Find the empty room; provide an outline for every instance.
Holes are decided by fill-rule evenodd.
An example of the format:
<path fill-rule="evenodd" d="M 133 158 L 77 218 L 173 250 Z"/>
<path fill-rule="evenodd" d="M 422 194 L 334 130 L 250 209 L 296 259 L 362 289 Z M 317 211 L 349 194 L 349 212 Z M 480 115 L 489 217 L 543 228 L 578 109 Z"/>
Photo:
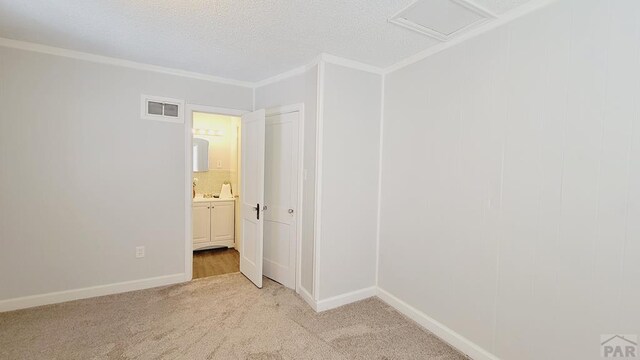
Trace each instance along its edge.
<path fill-rule="evenodd" d="M 321 359 L 546 360 L 640 359 L 640 0 L 281 0 L 144 0 L 0 0 L 0 359 Z"/>

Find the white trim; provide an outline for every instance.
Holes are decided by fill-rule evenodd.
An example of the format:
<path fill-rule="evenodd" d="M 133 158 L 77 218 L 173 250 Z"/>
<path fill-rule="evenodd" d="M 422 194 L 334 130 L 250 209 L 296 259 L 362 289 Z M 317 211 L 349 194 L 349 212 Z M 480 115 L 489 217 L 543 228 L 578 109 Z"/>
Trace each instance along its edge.
<path fill-rule="evenodd" d="M 252 87 L 252 111 L 255 111 L 256 109 L 256 87 Z"/>
<path fill-rule="evenodd" d="M 384 73 L 388 74 L 410 65 L 461 43 L 502 25 L 506 24 L 527 14 L 545 7 L 559 0 L 532 0 L 508 12 L 491 21 L 485 23 L 477 28 L 467 32 L 449 41 L 438 44 L 396 63 L 384 69 Z"/>
<path fill-rule="evenodd" d="M 377 295 L 377 287 L 373 286 L 370 287 L 354 291 L 344 294 L 336 296 L 326 299 L 317 301 L 316 306 L 316 312 L 321 312 L 333 309 L 342 306 L 355 302 L 369 298 Z"/>
<path fill-rule="evenodd" d="M 303 74 L 307 70 L 307 66 L 300 66 L 288 71 L 273 76 L 257 82 L 253 85 L 254 89 L 276 83 L 289 78 Z"/>
<path fill-rule="evenodd" d="M 213 113 L 214 114 L 239 117 L 249 112 L 249 111 L 228 108 L 218 107 L 205 105 L 191 104 L 187 104 L 186 107 L 189 111 L 189 109 L 193 112 Z"/>
<path fill-rule="evenodd" d="M 72 50 L 5 38 L 0 38 L 0 46 L 17 49 L 42 53 L 98 63 L 124 67 L 140 70 L 148 71 L 183 77 L 224 84 L 245 87 L 253 87 L 253 83 L 245 81 L 224 78 L 216 76 L 183 70 L 141 63 L 133 61 L 98 55 Z"/>
<path fill-rule="evenodd" d="M 381 218 L 381 207 L 382 185 L 382 178 L 383 174 L 382 170 L 383 158 L 383 143 L 384 121 L 384 111 L 385 89 L 385 79 L 386 75 L 382 75 L 381 86 L 380 122 L 379 149 L 379 161 L 378 188 L 377 211 L 376 248 L 375 281 L 376 287 L 379 283 L 379 273 L 380 251 L 380 240 Z"/>
<path fill-rule="evenodd" d="M 459 334 L 441 323 L 403 301 L 385 290 L 378 287 L 377 296 L 383 301 L 423 327 L 450 345 L 472 358 L 478 360 L 499 360 L 499 358 L 468 339 Z"/>
<path fill-rule="evenodd" d="M 302 276 L 301 272 L 302 244 L 303 205 L 304 167 L 304 133 L 305 115 L 303 103 L 282 106 L 271 108 L 266 110 L 266 117 L 296 112 L 298 113 L 298 185 L 296 219 L 296 270 L 295 290 L 299 295 L 302 291 L 307 292 L 302 287 L 301 280 Z"/>
<path fill-rule="evenodd" d="M 323 132 L 324 82 L 325 64 L 323 59 L 318 63 L 317 82 L 317 108 L 316 131 L 316 163 L 315 196 L 314 241 L 313 268 L 313 297 L 318 302 L 320 294 L 319 289 L 320 276 L 319 272 L 320 266 L 320 248 L 321 230 L 322 194 L 322 170 Z"/>
<path fill-rule="evenodd" d="M 280 106 L 273 107 L 265 110 L 265 115 L 267 116 L 280 115 L 295 112 L 303 112 L 304 110 L 304 104 L 302 103 L 298 103 L 296 104 L 295 104 Z"/>
<path fill-rule="evenodd" d="M 193 148 L 193 135 L 192 131 L 193 123 L 193 105 L 187 104 L 185 111 L 184 132 L 185 140 L 185 168 L 184 172 L 185 180 L 185 240 L 185 268 L 184 272 L 185 276 L 184 281 L 191 281 L 193 277 L 193 226 L 192 221 L 193 199 L 193 160 L 192 156 Z"/>
<path fill-rule="evenodd" d="M 185 168 L 184 170 L 185 180 L 185 264 L 184 281 L 192 281 L 193 272 L 193 250 L 192 227 L 192 183 L 193 179 L 192 164 L 192 153 L 193 135 L 192 131 L 193 115 L 194 112 L 200 112 L 239 117 L 248 111 L 225 108 L 193 104 L 186 104 L 185 111 L 184 131 L 185 151 Z"/>
<path fill-rule="evenodd" d="M 302 298 L 313 310 L 317 312 L 317 306 L 316 302 L 313 298 L 313 297 L 305 288 L 301 286 L 300 288 L 300 292 L 298 293 Z"/>
<path fill-rule="evenodd" d="M 254 89 L 262 87 L 288 79 L 295 76 L 301 75 L 320 63 L 321 61 L 354 69 L 377 74 L 384 74 L 384 69 L 357 61 L 344 58 L 326 53 L 321 53 L 319 56 L 307 64 L 279 74 L 257 82 L 253 84 Z"/>
<path fill-rule="evenodd" d="M 303 74 L 307 71 L 315 66 L 320 62 L 321 55 L 305 65 L 301 66 L 295 68 L 279 74 L 270 77 L 257 82 L 253 84 L 254 89 L 257 88 L 262 87 L 299 75 Z"/>
<path fill-rule="evenodd" d="M 142 70 L 206 81 L 255 89 L 255 88 L 265 86 L 305 72 L 323 61 L 352 68 L 375 73 L 382 74 L 385 70 L 377 67 L 356 61 L 324 53 L 320 54 L 309 63 L 259 81 L 254 82 L 231 79 L 178 69 L 165 67 L 105 56 L 50 46 L 34 43 L 4 38 L 0 37 L 0 46 L 5 47 L 81 60 L 91 62 Z M 255 108 L 255 91 L 254 93 L 254 106 Z"/>
<path fill-rule="evenodd" d="M 122 282 L 63 291 L 49 293 L 4 300 L 0 301 L 0 312 L 4 312 L 33 307 L 95 297 L 120 293 L 180 283 L 184 282 L 185 274 L 176 274 Z"/>
<path fill-rule="evenodd" d="M 348 59 L 325 53 L 322 53 L 320 57 L 321 61 L 332 64 L 347 67 L 354 69 L 372 73 L 377 74 L 384 74 L 385 70 L 381 68 L 375 66 L 352 60 Z"/>

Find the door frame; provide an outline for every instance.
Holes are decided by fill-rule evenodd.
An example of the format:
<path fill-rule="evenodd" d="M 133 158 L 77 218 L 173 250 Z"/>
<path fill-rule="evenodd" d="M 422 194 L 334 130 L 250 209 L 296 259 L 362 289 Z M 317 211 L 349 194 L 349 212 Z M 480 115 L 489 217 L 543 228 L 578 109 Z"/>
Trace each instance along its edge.
<path fill-rule="evenodd" d="M 301 287 L 301 257 L 303 207 L 304 167 L 304 126 L 305 122 L 304 111 L 304 103 L 302 103 L 274 107 L 266 109 L 266 117 L 291 113 L 298 112 L 298 175 L 298 186 L 296 218 L 296 253 L 295 276 L 295 292 L 300 295 Z"/>
<path fill-rule="evenodd" d="M 185 256 L 184 282 L 192 281 L 193 275 L 193 250 L 192 227 L 192 185 L 193 180 L 192 161 L 192 157 L 193 135 L 192 131 L 193 125 L 193 113 L 198 112 L 240 117 L 248 111 L 194 104 L 186 104 L 185 109 L 184 129 L 185 151 L 185 167 L 184 171 L 185 175 Z"/>
<path fill-rule="evenodd" d="M 195 104 L 186 104 L 185 109 L 184 133 L 185 145 L 185 190 L 184 194 L 185 198 L 185 262 L 184 281 L 187 282 L 193 280 L 193 250 L 192 227 L 192 185 L 193 180 L 192 163 L 192 152 L 193 140 L 192 142 L 193 112 L 199 112 L 240 117 L 249 111 Z M 295 289 L 296 293 L 300 294 L 301 288 L 301 259 L 303 200 L 304 174 L 304 135 L 305 115 L 303 102 L 294 104 L 275 107 L 266 109 L 266 117 L 274 115 L 278 115 L 295 112 L 298 112 L 298 149 L 299 153 L 298 160 L 298 201 L 297 205 L 298 209 L 296 219 L 297 226 L 296 233 L 296 274 Z"/>

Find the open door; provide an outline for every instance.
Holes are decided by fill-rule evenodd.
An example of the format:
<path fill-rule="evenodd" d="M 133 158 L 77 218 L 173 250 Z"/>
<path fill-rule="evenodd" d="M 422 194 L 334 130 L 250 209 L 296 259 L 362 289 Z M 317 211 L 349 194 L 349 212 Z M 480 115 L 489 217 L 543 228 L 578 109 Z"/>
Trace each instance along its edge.
<path fill-rule="evenodd" d="M 287 287 L 295 290 L 296 284 L 297 241 L 298 229 L 297 217 L 298 205 L 298 179 L 299 142 L 299 111 L 267 116 L 265 136 L 266 140 L 265 163 L 265 202 L 268 206 L 264 219 L 264 276 L 273 280 Z"/>
<path fill-rule="evenodd" d="M 240 271 L 259 288 L 262 288 L 263 262 L 263 236 L 264 218 L 263 214 L 264 198 L 264 174 L 265 152 L 265 109 L 243 115 L 241 121 L 241 164 L 242 168 L 241 177 L 241 227 L 242 249 L 240 256 Z"/>

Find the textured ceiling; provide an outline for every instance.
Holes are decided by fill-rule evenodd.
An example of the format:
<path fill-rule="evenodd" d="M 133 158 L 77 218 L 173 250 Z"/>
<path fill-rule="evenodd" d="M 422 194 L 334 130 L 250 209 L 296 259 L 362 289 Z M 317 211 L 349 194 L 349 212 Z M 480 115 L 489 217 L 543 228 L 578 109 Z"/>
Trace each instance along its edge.
<path fill-rule="evenodd" d="M 530 0 L 473 0 L 474 3 L 481 6 L 495 14 L 500 14 L 519 6 L 529 1 Z"/>
<path fill-rule="evenodd" d="M 431 38 L 388 23 L 386 19 L 415 0 L 408 0 L 214 0 L 0 0 L 0 37 L 32 42 L 90 53 L 246 81 L 257 81 L 305 64 L 323 52 L 380 67 L 386 67 L 438 43 Z M 495 13 L 501 13 L 529 0 L 476 0 L 476 3 Z"/>

